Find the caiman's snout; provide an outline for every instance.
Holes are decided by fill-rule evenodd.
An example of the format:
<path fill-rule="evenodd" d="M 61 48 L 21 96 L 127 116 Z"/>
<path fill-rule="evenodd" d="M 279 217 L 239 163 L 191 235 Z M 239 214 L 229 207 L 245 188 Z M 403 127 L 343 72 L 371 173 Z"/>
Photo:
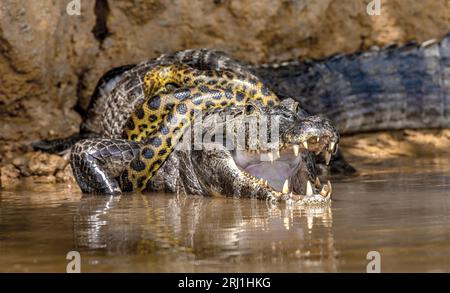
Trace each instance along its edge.
<path fill-rule="evenodd" d="M 286 144 L 292 145 L 295 153 L 302 151 L 306 151 L 313 152 L 317 155 L 323 152 L 327 164 L 329 164 L 332 155 L 337 152 L 339 140 L 339 135 L 329 119 L 319 116 L 310 116 L 308 117 L 300 118 L 291 125 L 290 129 L 284 132 L 282 141 Z"/>
<path fill-rule="evenodd" d="M 273 116 L 279 123 L 270 126 L 278 125 L 278 139 L 274 139 L 271 132 L 270 148 L 236 150 L 233 154 L 234 161 L 243 174 L 242 178 L 252 186 L 254 193 L 261 194 L 266 198 L 292 200 L 310 205 L 327 203 L 331 200 L 332 187 L 329 181 L 322 186 L 318 177 L 310 169 L 313 163 L 308 153 L 323 154 L 328 164 L 331 157 L 337 150 L 340 137 L 329 119 L 319 116 L 311 116 L 301 115 L 287 107 L 281 107 L 267 108 L 261 107 L 259 115 Z"/>

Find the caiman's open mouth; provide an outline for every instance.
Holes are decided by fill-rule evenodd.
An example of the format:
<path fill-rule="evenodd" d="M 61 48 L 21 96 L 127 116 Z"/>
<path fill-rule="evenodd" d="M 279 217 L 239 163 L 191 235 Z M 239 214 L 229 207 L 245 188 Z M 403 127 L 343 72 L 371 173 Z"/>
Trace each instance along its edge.
<path fill-rule="evenodd" d="M 338 145 L 336 141 L 332 138 L 327 136 L 313 136 L 293 144 L 282 144 L 278 149 L 269 151 L 253 150 L 236 150 L 233 155 L 236 165 L 240 168 L 244 175 L 253 179 L 261 185 L 265 187 L 281 193 L 285 197 L 298 197 L 302 198 L 320 195 L 325 199 L 330 199 L 332 190 L 330 180 L 326 184 L 322 186 L 318 177 L 311 181 L 307 179 L 302 179 L 307 182 L 299 182 L 301 176 L 295 180 L 301 166 L 304 162 L 302 155 L 306 152 L 312 152 L 316 154 L 322 153 L 328 165 L 332 155 L 336 153 Z"/>

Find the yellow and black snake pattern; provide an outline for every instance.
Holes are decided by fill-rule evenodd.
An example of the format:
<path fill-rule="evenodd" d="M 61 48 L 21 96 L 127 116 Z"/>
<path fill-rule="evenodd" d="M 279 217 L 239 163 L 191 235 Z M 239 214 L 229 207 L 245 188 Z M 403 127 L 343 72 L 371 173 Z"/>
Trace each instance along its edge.
<path fill-rule="evenodd" d="M 244 100 L 253 99 L 268 103 L 273 105 L 278 102 L 278 98 L 262 83 L 254 77 L 249 75 L 247 76 L 226 71 L 201 70 L 195 69 L 183 64 L 178 65 L 163 65 L 157 66 L 147 73 L 144 78 L 145 93 L 146 97 L 150 97 L 154 104 L 147 102 L 139 106 L 132 114 L 125 129 L 124 138 L 136 141 L 140 141 L 144 138 L 153 133 L 172 107 L 187 99 L 194 97 L 185 88 L 193 88 L 197 87 L 201 92 L 196 95 L 202 95 L 209 92 L 210 89 L 225 92 L 229 95 L 235 96 L 238 102 Z M 233 104 L 233 99 L 216 97 L 208 100 L 212 101 L 220 107 L 225 107 Z M 172 95 L 168 94 L 164 94 L 166 85 L 173 84 L 184 87 L 175 91 Z M 155 96 L 159 96 L 159 101 L 155 101 Z M 200 110 L 202 106 L 193 108 Z"/>
<path fill-rule="evenodd" d="M 132 161 L 120 177 L 120 181 L 123 191 L 144 190 L 149 181 L 171 153 L 199 111 L 214 108 L 225 107 L 233 105 L 243 105 L 249 100 L 257 100 L 266 105 L 275 105 L 279 103 L 279 98 L 259 80 L 251 75 L 239 74 L 229 71 L 198 70 L 185 65 L 169 65 L 167 66 L 158 66 L 149 71 L 144 78 L 146 98 L 143 104 L 137 107 L 127 123 L 123 136 L 134 141 L 141 141 L 143 145 L 137 158 Z M 166 90 L 165 86 L 170 83 L 181 87 L 170 91 Z"/>

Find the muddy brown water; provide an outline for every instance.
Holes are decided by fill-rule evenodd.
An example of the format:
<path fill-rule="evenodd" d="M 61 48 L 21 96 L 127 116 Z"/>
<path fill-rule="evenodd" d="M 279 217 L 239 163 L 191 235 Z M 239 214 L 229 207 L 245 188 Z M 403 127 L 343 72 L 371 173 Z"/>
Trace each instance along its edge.
<path fill-rule="evenodd" d="M 81 272 L 365 272 L 368 261 L 366 257 L 369 251 L 378 251 L 381 256 L 381 270 L 385 272 L 450 272 L 450 157 L 425 160 L 405 159 L 360 167 L 361 176 L 334 179 L 334 200 L 330 208 L 304 209 L 294 206 L 268 206 L 264 201 L 224 198 L 207 198 L 154 194 L 113 197 L 84 197 L 64 186 L 40 186 L 0 192 L 0 272 L 66 272 L 66 253 L 75 250 L 81 254 Z"/>

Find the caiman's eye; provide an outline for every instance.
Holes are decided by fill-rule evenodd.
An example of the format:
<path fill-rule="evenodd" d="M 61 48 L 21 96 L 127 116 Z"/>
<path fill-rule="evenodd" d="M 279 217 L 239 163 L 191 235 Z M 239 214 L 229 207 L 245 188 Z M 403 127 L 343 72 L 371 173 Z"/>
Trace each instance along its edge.
<path fill-rule="evenodd" d="M 305 109 L 301 107 L 299 103 L 296 103 L 294 107 L 293 108 L 294 112 L 299 116 L 303 117 L 305 116 L 309 116 L 310 114 Z"/>
<path fill-rule="evenodd" d="M 247 114 L 251 114 L 253 113 L 255 109 L 254 105 L 248 104 L 247 104 L 245 108 L 246 115 Z"/>

